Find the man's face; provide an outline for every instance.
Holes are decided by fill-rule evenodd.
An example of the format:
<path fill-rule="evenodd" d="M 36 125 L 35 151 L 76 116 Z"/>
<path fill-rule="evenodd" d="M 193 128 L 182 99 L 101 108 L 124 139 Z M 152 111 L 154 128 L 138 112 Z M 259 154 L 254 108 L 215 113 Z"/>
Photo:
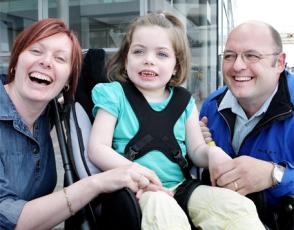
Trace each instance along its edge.
<path fill-rule="evenodd" d="M 229 36 L 227 42 L 224 52 L 223 68 L 224 80 L 241 105 L 250 103 L 254 103 L 258 109 L 265 101 L 273 92 L 276 88 L 279 77 L 284 68 L 285 60 L 285 55 L 282 53 L 277 53 L 270 31 L 266 26 L 254 23 L 249 23 L 240 26 L 233 30 Z"/>

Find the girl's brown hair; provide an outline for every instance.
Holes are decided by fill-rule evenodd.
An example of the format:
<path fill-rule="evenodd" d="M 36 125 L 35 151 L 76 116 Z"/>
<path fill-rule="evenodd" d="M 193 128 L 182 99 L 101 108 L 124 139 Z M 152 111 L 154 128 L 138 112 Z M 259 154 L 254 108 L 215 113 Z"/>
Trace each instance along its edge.
<path fill-rule="evenodd" d="M 190 68 L 191 58 L 190 49 L 189 47 L 185 29 L 183 25 L 179 19 L 170 13 L 162 12 L 156 13 L 150 13 L 144 16 L 137 17 L 130 25 L 129 28 L 122 41 L 122 43 L 118 51 L 110 60 L 108 64 L 107 73 L 109 80 L 114 81 L 112 80 L 126 81 L 128 78 L 125 68 L 126 61 L 128 52 L 132 41 L 132 37 L 135 31 L 138 27 L 147 26 L 159 26 L 163 28 L 167 29 L 172 43 L 176 58 L 176 74 L 172 76 L 172 77 L 168 85 L 177 86 L 183 83 L 186 79 L 189 74 Z"/>

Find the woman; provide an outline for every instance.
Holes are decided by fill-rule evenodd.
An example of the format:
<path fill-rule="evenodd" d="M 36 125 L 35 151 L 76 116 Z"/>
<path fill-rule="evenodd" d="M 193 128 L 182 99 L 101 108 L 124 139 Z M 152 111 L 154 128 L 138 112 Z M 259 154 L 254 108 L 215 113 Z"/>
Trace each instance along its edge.
<path fill-rule="evenodd" d="M 147 177 L 152 183 L 152 189 L 161 189 L 161 185 L 157 177 L 151 171 L 133 164 L 83 179 L 60 191 L 52 193 L 56 183 L 56 171 L 54 155 L 50 132 L 51 127 L 49 123 L 47 104 L 64 89 L 73 95 L 75 91 L 81 66 L 81 49 L 76 37 L 66 26 L 63 21 L 56 19 L 46 19 L 34 23 L 19 34 L 12 49 L 7 80 L 0 81 L 0 136 L 1 140 L 0 147 L 0 229 L 49 229 L 68 218 L 99 194 L 105 192 L 111 192 L 127 186 L 136 192 L 140 186 L 142 176 Z"/>

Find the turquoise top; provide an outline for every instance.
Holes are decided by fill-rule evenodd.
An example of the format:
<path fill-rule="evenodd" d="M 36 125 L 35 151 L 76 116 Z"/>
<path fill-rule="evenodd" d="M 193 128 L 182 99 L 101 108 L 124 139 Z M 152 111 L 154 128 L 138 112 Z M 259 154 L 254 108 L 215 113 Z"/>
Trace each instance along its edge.
<path fill-rule="evenodd" d="M 110 83 L 100 83 L 95 86 L 92 91 L 92 98 L 94 103 L 93 114 L 95 118 L 98 109 L 101 108 L 110 113 L 118 119 L 115 127 L 113 139 L 113 149 L 120 154 L 124 156 L 124 150 L 129 141 L 132 139 L 139 129 L 139 123 L 124 93 L 122 86 L 117 82 Z M 176 185 L 185 179 L 179 165 L 171 161 L 160 151 L 155 150 L 134 161 L 154 171 L 157 175 L 165 187 L 169 188 Z M 185 110 L 176 123 L 174 129 L 174 133 L 182 151 L 183 155 L 186 155 L 185 137 L 186 129 L 185 124 L 195 105 L 196 104 L 192 96 Z M 156 103 L 149 103 L 152 108 L 156 111 L 161 111 L 167 106 L 174 92 L 174 87 L 169 87 L 170 93 L 169 97 L 162 102 Z"/>

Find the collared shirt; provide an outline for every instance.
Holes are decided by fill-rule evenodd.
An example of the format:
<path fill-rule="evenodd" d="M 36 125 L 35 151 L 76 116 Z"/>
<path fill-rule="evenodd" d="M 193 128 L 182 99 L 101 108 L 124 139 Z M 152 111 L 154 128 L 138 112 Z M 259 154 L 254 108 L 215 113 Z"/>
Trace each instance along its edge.
<path fill-rule="evenodd" d="M 53 147 L 50 135 L 50 127 L 48 119 L 47 112 L 44 112 L 35 123 L 33 133 L 31 133 L 17 111 L 14 105 L 10 99 L 3 85 L 3 75 L 0 81 L 0 170 L 0 229 L 14 229 L 21 212 L 26 202 L 41 196 L 51 193 L 55 187 L 57 177 Z"/>
<path fill-rule="evenodd" d="M 252 116 L 248 119 L 248 118 L 242 107 L 241 107 L 236 98 L 232 93 L 230 90 L 228 90 L 219 106 L 218 111 L 220 111 L 224 109 L 230 108 L 233 113 L 236 114 L 236 119 L 234 129 L 232 144 L 235 153 L 238 153 L 243 140 L 252 130 L 256 125 L 262 118 L 264 114 L 267 110 L 272 99 L 276 92 L 277 92 L 278 86 L 277 86 L 272 94 L 265 102 L 259 110 Z"/>

